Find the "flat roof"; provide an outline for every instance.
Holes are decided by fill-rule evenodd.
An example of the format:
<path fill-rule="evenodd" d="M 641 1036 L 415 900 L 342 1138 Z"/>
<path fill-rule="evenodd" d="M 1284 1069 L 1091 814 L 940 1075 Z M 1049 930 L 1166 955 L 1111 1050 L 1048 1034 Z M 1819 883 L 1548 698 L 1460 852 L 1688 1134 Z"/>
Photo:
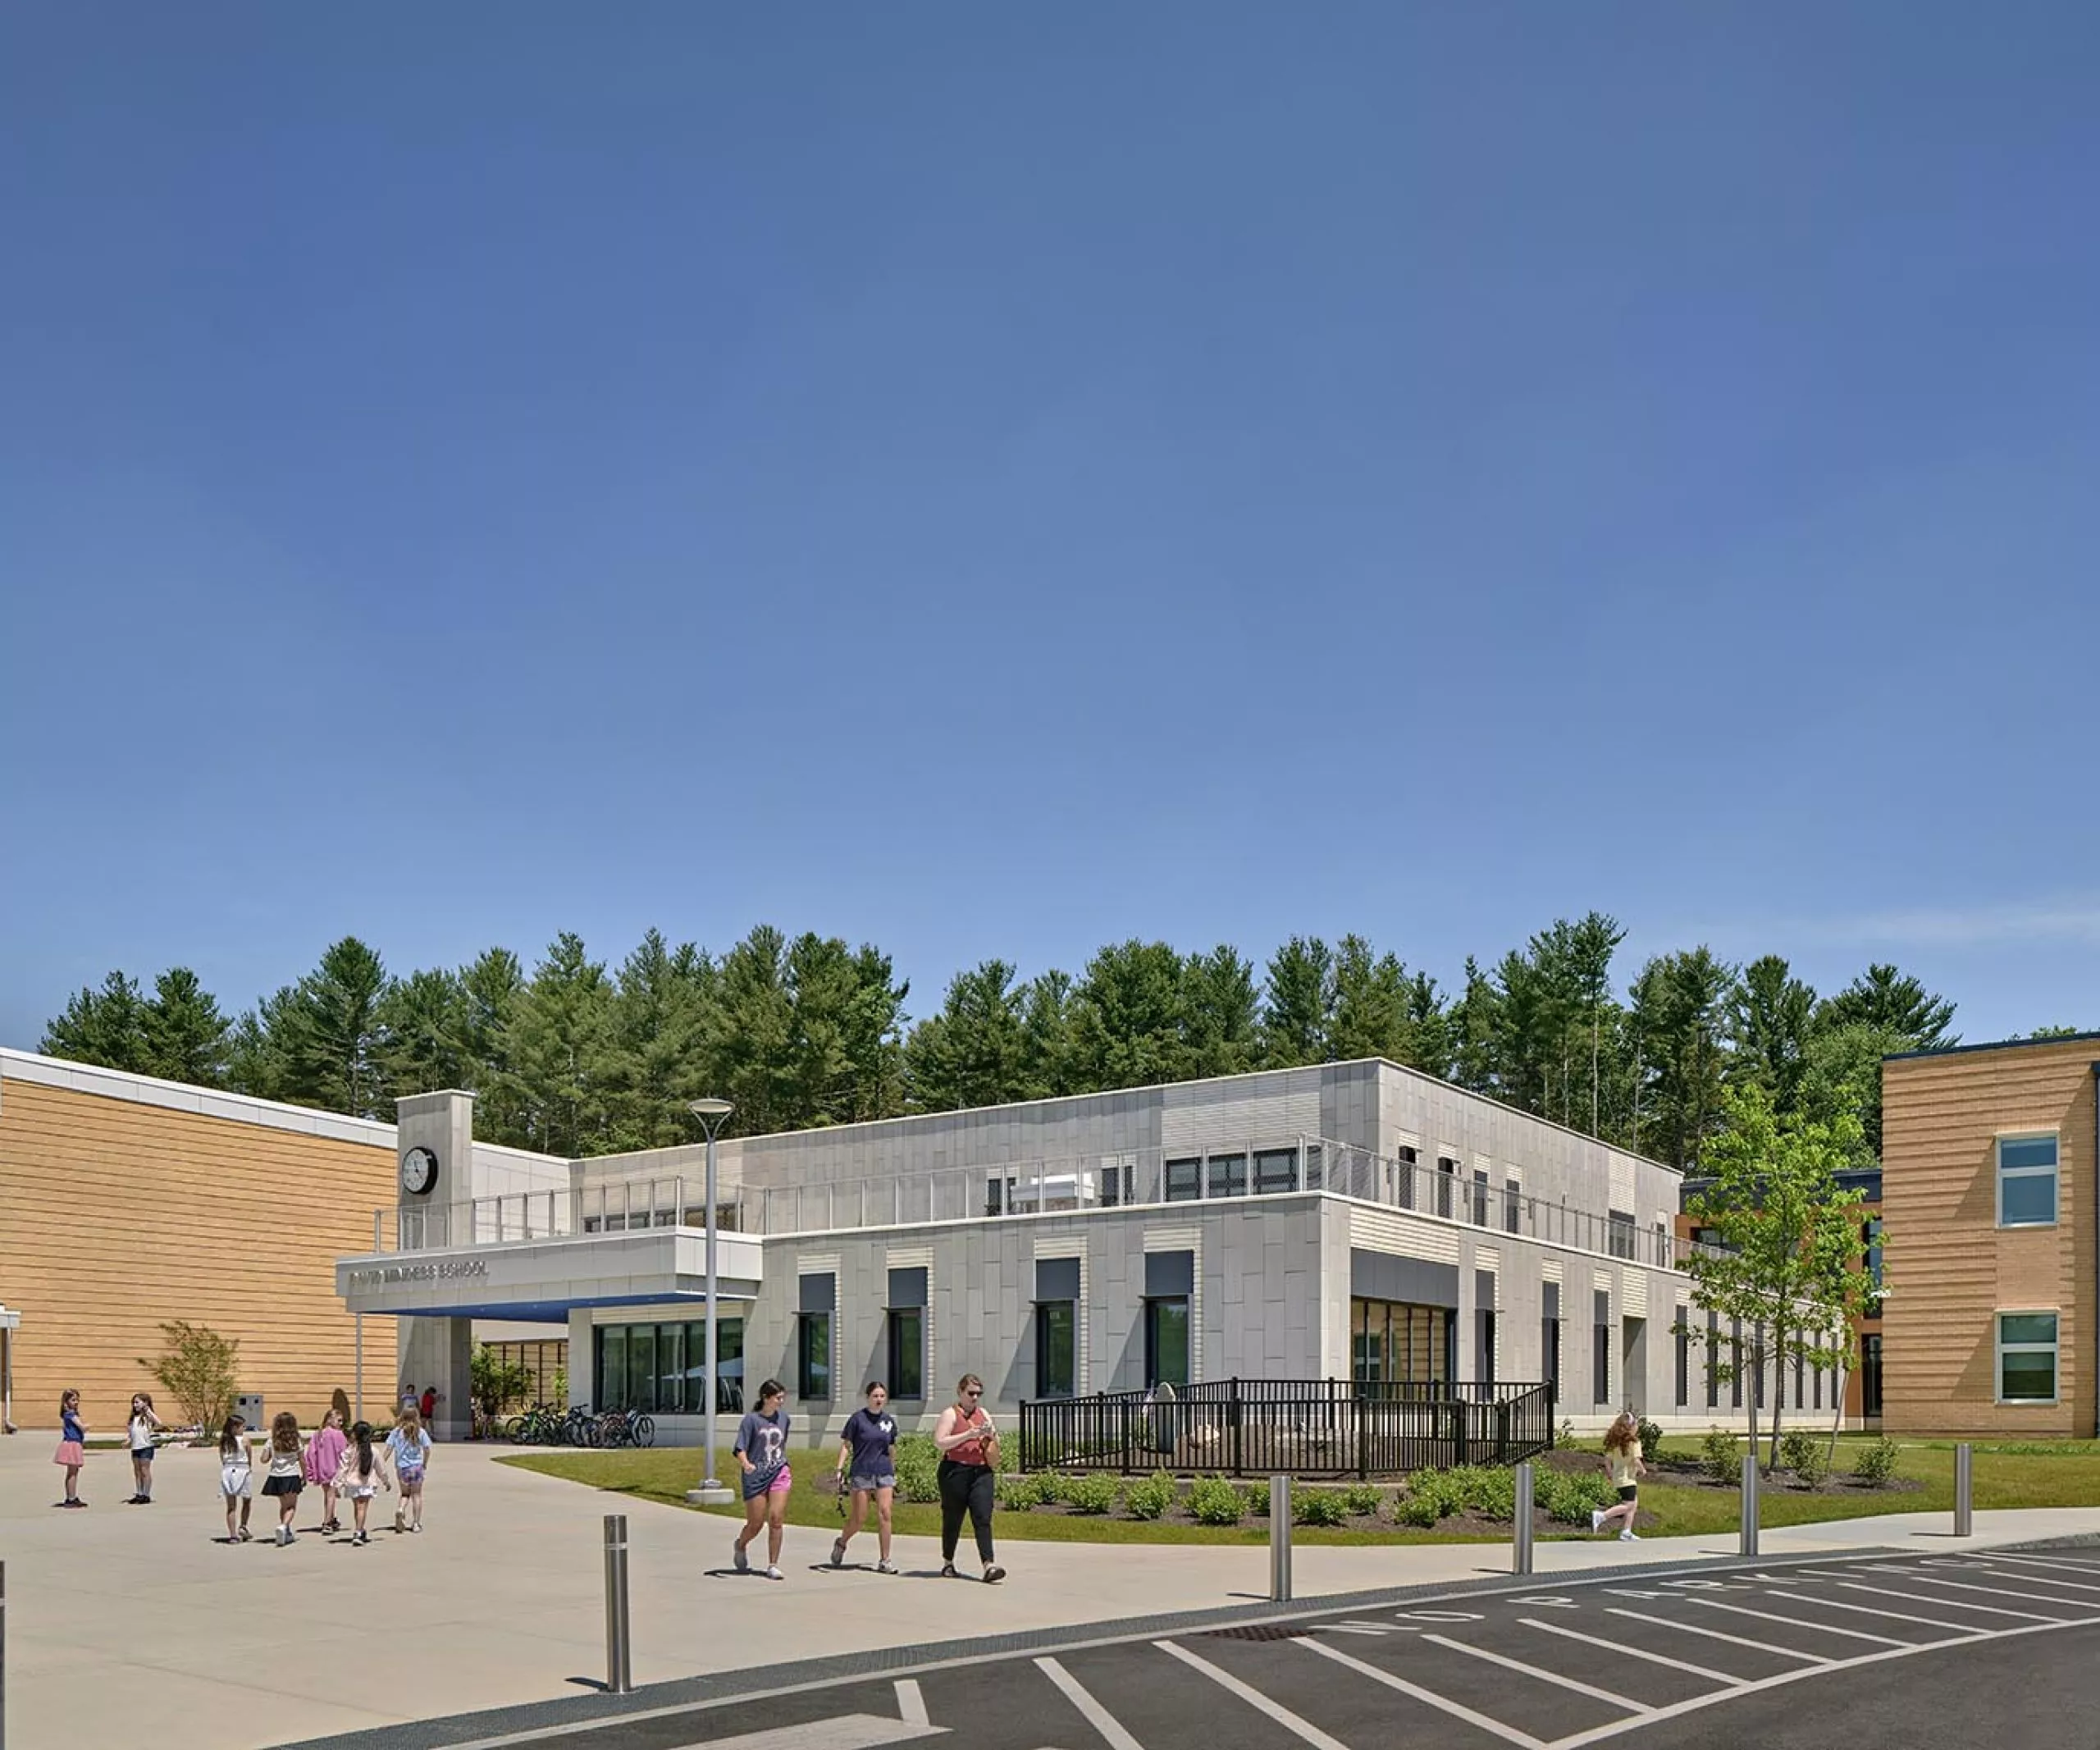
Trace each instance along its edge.
<path fill-rule="evenodd" d="M 2060 1035 L 2013 1039 L 1923 1049 L 1884 1055 L 1883 1061 L 1888 1062 L 1981 1052 L 2065 1045 L 2100 1042 L 2100 1031 L 2086 1031 Z"/>

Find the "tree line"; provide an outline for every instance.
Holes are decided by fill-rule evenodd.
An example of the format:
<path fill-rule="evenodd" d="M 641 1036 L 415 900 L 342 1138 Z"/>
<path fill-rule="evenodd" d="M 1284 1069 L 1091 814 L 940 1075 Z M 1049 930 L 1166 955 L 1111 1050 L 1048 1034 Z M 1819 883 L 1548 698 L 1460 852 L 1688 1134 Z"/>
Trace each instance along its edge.
<path fill-rule="evenodd" d="M 1726 1092 L 1753 1084 L 1783 1115 L 1856 1118 L 1863 1162 L 1879 1150 L 1879 1062 L 1888 1053 L 1953 1044 L 1954 1005 L 1890 964 L 1872 964 L 1840 991 L 1819 995 L 1774 954 L 1737 966 L 1702 947 L 1652 957 L 1621 983 L 1614 962 L 1625 932 L 1613 917 L 1594 912 L 1554 923 L 1486 968 L 1470 958 L 1454 991 L 1361 936 L 1290 938 L 1259 968 L 1230 944 L 1192 953 L 1136 939 L 1103 946 L 1076 976 L 990 960 L 953 976 L 937 1010 L 914 1021 L 890 957 L 873 946 L 761 925 L 719 954 L 651 931 L 617 966 L 591 957 L 577 934 L 559 934 L 530 970 L 511 949 L 492 948 L 463 966 L 390 974 L 377 950 L 352 936 L 330 945 L 314 969 L 235 1017 L 186 968 L 171 968 L 146 987 L 121 971 L 75 995 L 46 1028 L 41 1049 L 54 1055 L 345 1113 L 390 1118 L 395 1096 L 452 1085 L 475 1090 L 479 1136 L 567 1157 L 692 1140 L 689 1099 L 718 1094 L 735 1102 L 734 1131 L 753 1134 L 1372 1056 L 1385 1057 L 1673 1164 L 1694 1169 L 1726 1122 Z"/>

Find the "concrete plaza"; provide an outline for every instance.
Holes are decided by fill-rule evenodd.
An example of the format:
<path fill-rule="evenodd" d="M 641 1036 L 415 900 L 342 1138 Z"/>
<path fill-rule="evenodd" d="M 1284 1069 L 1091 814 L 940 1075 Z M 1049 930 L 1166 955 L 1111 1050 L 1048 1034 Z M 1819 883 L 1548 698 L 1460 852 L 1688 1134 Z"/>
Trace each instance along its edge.
<path fill-rule="evenodd" d="M 88 1511 L 54 1510 L 61 1480 L 40 1433 L 0 1440 L 0 1558 L 7 1565 L 7 1707 L 11 1750 L 125 1742 L 148 1721 L 153 1739 L 179 1750 L 240 1750 L 467 1711 L 584 1693 L 605 1675 L 601 1515 L 624 1510 L 631 1519 L 634 1679 L 639 1684 L 791 1660 L 1220 1607 L 1266 1593 L 1266 1549 L 1008 1542 L 1001 1550 L 1011 1576 L 1002 1588 L 932 1581 L 938 1551 L 927 1538 L 898 1539 L 902 1579 L 821 1570 L 830 1538 L 823 1529 L 789 1528 L 783 1584 L 723 1577 L 733 1526 L 723 1519 L 607 1494 L 492 1463 L 506 1448 L 441 1446 L 431 1467 L 424 1535 L 395 1538 L 383 1496 L 371 1548 L 308 1535 L 288 1550 L 267 1542 L 275 1505 L 255 1501 L 255 1543 L 224 1546 L 213 1455 L 169 1449 L 158 1459 L 156 1504 L 129 1508 L 129 1464 L 121 1453 L 94 1454 L 82 1478 Z M 1508 1572 L 1507 1550 L 1493 1545 L 1299 1549 L 1294 1568 L 1299 1597 L 1474 1580 Z M 1947 1515 L 1901 1515 L 1764 1533 L 1766 1552 L 1952 1546 Z M 1539 1544 L 1541 1574 L 1734 1554 L 1733 1538 Z M 1979 1514 L 1970 1547 L 2100 1531 L 2100 1508 Z M 300 1522 L 318 1521 L 317 1496 L 308 1494 Z"/>

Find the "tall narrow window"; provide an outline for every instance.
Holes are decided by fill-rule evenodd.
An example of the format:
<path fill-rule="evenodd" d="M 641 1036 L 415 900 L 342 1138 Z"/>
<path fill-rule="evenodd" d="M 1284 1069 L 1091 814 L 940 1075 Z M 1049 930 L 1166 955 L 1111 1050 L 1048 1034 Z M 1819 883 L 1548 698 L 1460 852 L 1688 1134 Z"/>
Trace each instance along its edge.
<path fill-rule="evenodd" d="M 1742 1348 L 1741 1321 L 1737 1319 L 1731 1321 L 1730 1356 L 1732 1407 L 1740 1409 L 1742 1405 Z"/>
<path fill-rule="evenodd" d="M 1675 1378 L 1674 1405 L 1680 1409 L 1689 1407 L 1690 1349 L 1691 1337 L 1690 1330 L 1680 1323 L 1675 1332 Z"/>
<path fill-rule="evenodd" d="M 836 1276 L 828 1273 L 800 1276 L 797 1343 L 797 1396 L 805 1400 L 829 1400 L 833 1396 L 833 1335 L 836 1300 Z"/>
<path fill-rule="evenodd" d="M 1516 1180 L 1505 1181 L 1503 1194 L 1504 1231 L 1513 1234 L 1519 1231 L 1521 1209 L 1521 1186 Z"/>
<path fill-rule="evenodd" d="M 1610 1377 L 1610 1340 L 1611 1336 L 1609 1292 L 1605 1291 L 1594 1291 L 1593 1364 L 1593 1404 L 1606 1405 L 1611 1402 Z"/>
<path fill-rule="evenodd" d="M 2053 1403 L 2057 1400 L 2058 1318 L 2054 1312 L 2006 1314 L 1997 1315 L 1998 1400 L 2002 1403 Z"/>
<path fill-rule="evenodd" d="M 1608 1248 L 1611 1256 L 1625 1259 L 1632 1259 L 1635 1251 L 1636 1218 L 1629 1213 L 1614 1210 L 1608 1212 Z"/>
<path fill-rule="evenodd" d="M 1454 1158 L 1440 1157 L 1437 1163 L 1436 1214 L 1447 1218 L 1452 1216 L 1454 1209 L 1454 1187 L 1456 1184 L 1459 1163 Z"/>
<path fill-rule="evenodd" d="M 1794 1356 L 1793 1375 L 1794 1393 L 1794 1407 L 1797 1411 L 1804 1409 L 1805 1362 L 1801 1352 L 1797 1350 Z"/>
<path fill-rule="evenodd" d="M 1476 1169 L 1472 1177 L 1472 1219 L 1476 1226 L 1486 1227 L 1489 1222 L 1489 1177 L 1486 1170 Z"/>
<path fill-rule="evenodd" d="M 1194 1253 L 1185 1250 L 1147 1254 L 1145 1259 L 1145 1371 L 1148 1387 L 1164 1383 L 1182 1387 L 1190 1382 L 1192 1362 L 1190 1318 L 1194 1283 Z"/>
<path fill-rule="evenodd" d="M 1554 1400 L 1558 1403 L 1564 1396 L 1561 1388 L 1560 1320 L 1560 1284 L 1548 1282 L 1542 1286 L 1541 1351 L 1544 1382 L 1552 1387 Z"/>
<path fill-rule="evenodd" d="M 1718 1362 L 1719 1353 L 1718 1336 L 1718 1314 L 1710 1310 L 1707 1314 L 1705 1346 L 1706 1378 L 1705 1402 L 1709 1410 L 1719 1406 L 1719 1382 Z"/>
<path fill-rule="evenodd" d="M 1883 1413 L 1883 1338 L 1878 1332 L 1862 1335 L 1860 1374 L 1861 1390 L 1861 1414 L 1864 1419 L 1879 1418 Z"/>
<path fill-rule="evenodd" d="M 1883 1282 L 1883 1259 L 1882 1242 L 1883 1222 L 1878 1216 L 1862 1223 L 1861 1235 L 1864 1258 L 1870 1286 L 1864 1310 L 1867 1316 L 1876 1316 L 1879 1311 Z"/>
<path fill-rule="evenodd" d="M 887 1383 L 892 1398 L 906 1400 L 923 1400 L 925 1394 L 925 1314 L 928 1296 L 928 1270 L 922 1267 L 888 1269 L 888 1295 L 886 1312 Z"/>
<path fill-rule="evenodd" d="M 1416 1206 L 1415 1175 L 1418 1163 L 1418 1151 L 1413 1147 L 1401 1146 L 1396 1151 L 1395 1175 L 1395 1199 L 1399 1207 L 1410 1209 Z"/>
<path fill-rule="evenodd" d="M 1080 1261 L 1077 1258 L 1039 1259 L 1036 1261 L 1036 1396 L 1043 1398 L 1075 1396 L 1077 1384 L 1076 1337 L 1080 1289 Z"/>

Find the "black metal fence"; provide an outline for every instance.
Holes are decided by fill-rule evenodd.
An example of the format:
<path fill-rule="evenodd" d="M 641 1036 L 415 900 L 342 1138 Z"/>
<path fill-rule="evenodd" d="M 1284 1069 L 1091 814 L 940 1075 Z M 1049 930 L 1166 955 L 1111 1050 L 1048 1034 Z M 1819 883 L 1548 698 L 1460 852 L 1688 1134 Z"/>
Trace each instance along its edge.
<path fill-rule="evenodd" d="M 1513 1464 L 1551 1447 L 1554 1427 L 1554 1393 L 1551 1384 L 1226 1379 L 1176 1388 L 1171 1396 L 1134 1391 L 1021 1403 L 1018 1452 L 1023 1470 L 1148 1472 L 1157 1469 L 1257 1477 L 1281 1473 L 1308 1477 L 1390 1475 L 1462 1464 Z"/>

